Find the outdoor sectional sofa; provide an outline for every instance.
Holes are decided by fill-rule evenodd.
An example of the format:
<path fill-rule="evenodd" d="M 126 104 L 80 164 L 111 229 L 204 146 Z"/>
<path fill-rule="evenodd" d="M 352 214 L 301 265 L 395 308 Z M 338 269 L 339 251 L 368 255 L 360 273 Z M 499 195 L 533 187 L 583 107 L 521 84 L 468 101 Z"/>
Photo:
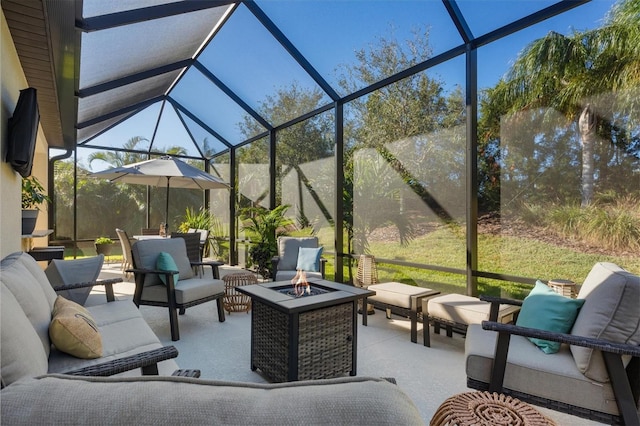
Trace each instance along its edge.
<path fill-rule="evenodd" d="M 25 377 L 33 377 L 49 373 L 60 373 L 80 375 L 98 375 L 105 376 L 132 371 L 128 374 L 139 374 L 138 369 L 143 368 L 145 374 L 171 374 L 178 368 L 173 359 L 179 354 L 174 346 L 164 347 L 131 301 L 114 301 L 85 308 L 94 320 L 101 338 L 102 356 L 88 359 L 75 357 L 59 350 L 52 344 L 49 333 L 54 307 L 58 296 L 41 267 L 31 256 L 23 252 L 16 252 L 0 261 L 0 302 L 1 326 L 0 356 L 1 368 L 0 373 L 3 387 Z M 56 290 L 63 290 L 69 287 L 57 287 Z M 84 283 L 91 286 L 96 283 Z M 105 281 L 112 284 L 113 280 Z"/>

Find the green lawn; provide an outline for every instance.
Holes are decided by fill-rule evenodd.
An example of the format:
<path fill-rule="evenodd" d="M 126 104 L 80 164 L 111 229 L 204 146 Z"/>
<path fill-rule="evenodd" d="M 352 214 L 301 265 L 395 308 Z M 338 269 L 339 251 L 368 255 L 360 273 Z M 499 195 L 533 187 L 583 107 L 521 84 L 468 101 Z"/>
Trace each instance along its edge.
<path fill-rule="evenodd" d="M 583 281 L 594 264 L 600 261 L 613 262 L 636 274 L 640 274 L 640 256 L 616 257 L 585 253 L 529 239 L 510 236 L 480 235 L 478 245 L 479 253 L 479 270 L 516 276 L 547 280 L 555 278 L 569 279 L 579 284 Z M 369 251 L 380 259 L 390 259 L 420 264 L 435 265 L 465 270 L 466 249 L 464 235 L 446 228 L 441 228 L 413 240 L 405 247 L 395 242 L 371 242 Z M 387 264 L 378 264 L 378 275 L 381 282 L 394 281 L 436 289 L 442 292 L 453 293 L 466 293 L 466 277 L 462 275 Z M 479 278 L 479 293 L 521 298 L 527 294 L 531 286 L 507 281 Z M 111 256 L 106 257 L 106 262 L 121 262 L 120 245 L 116 245 Z M 326 256 L 329 260 L 326 266 L 326 277 L 332 279 L 335 275 L 333 260 L 330 256 Z M 77 256 L 95 256 L 95 249 L 89 246 Z M 72 250 L 65 250 L 65 257 L 73 258 Z M 346 266 L 343 273 L 346 281 L 349 276 L 349 270 Z M 350 273 L 355 277 L 356 271 L 355 265 Z"/>
<path fill-rule="evenodd" d="M 636 256 L 618 257 L 584 253 L 550 244 L 529 239 L 510 236 L 480 235 L 478 244 L 479 256 L 479 270 L 523 277 L 546 280 L 557 278 L 569 279 L 579 284 L 584 280 L 594 264 L 601 261 L 613 262 L 636 274 L 640 274 L 640 259 Z M 370 252 L 380 259 L 391 259 L 409 262 L 450 267 L 464 270 L 466 253 L 465 239 L 447 229 L 440 229 L 413 240 L 406 248 L 396 243 L 370 243 Z M 378 274 L 380 282 L 395 281 L 431 288 L 450 293 L 465 293 L 466 279 L 464 275 L 454 274 L 386 264 L 378 264 Z M 531 286 L 525 284 L 480 278 L 479 283 L 479 293 L 521 298 L 527 294 Z M 334 271 L 332 262 L 327 263 L 327 276 L 334 277 Z M 345 267 L 344 276 L 348 278 L 348 269 Z M 356 276 L 355 266 L 351 273 Z"/>

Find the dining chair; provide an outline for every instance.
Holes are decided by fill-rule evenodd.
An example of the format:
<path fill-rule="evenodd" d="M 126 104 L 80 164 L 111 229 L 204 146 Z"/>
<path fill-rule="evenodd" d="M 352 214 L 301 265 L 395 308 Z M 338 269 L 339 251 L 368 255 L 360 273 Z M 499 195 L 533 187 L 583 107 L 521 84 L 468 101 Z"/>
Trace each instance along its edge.
<path fill-rule="evenodd" d="M 197 229 L 197 231 L 195 231 L 200 233 L 200 257 L 201 259 L 205 257 L 208 253 L 206 249 L 208 241 L 209 231 L 205 229 Z"/>
<path fill-rule="evenodd" d="M 122 272 L 126 278 L 130 277 L 133 274 L 130 272 L 125 272 L 129 269 L 133 268 L 132 256 L 131 251 L 131 241 L 126 231 L 116 228 L 116 232 L 118 236 L 121 245 L 123 257 L 122 267 L 121 268 Z"/>

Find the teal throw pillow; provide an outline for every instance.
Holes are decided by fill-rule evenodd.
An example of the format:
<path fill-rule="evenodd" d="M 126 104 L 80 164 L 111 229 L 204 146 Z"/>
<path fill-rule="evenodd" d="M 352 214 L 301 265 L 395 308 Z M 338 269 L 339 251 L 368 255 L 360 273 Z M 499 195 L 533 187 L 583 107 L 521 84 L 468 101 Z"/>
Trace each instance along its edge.
<path fill-rule="evenodd" d="M 525 327 L 539 329 L 552 332 L 569 333 L 573 326 L 579 310 L 584 303 L 584 299 L 574 299 L 560 295 L 554 291 L 542 282 L 538 280 L 534 288 L 524 300 L 521 310 L 515 325 Z M 534 338 L 528 339 L 546 353 L 550 354 L 558 352 L 562 343 Z"/>
<path fill-rule="evenodd" d="M 163 271 L 179 271 L 174 259 L 169 253 L 163 252 L 159 252 L 156 262 L 156 269 Z M 178 281 L 179 277 L 179 273 L 173 274 L 174 280 L 174 285 L 176 285 Z M 165 275 L 160 275 L 159 277 L 165 285 L 167 284 Z"/>
<path fill-rule="evenodd" d="M 322 253 L 323 249 L 322 247 L 316 248 L 307 248 L 301 247 L 299 249 L 296 270 L 302 270 L 308 272 L 320 272 L 320 260 Z"/>

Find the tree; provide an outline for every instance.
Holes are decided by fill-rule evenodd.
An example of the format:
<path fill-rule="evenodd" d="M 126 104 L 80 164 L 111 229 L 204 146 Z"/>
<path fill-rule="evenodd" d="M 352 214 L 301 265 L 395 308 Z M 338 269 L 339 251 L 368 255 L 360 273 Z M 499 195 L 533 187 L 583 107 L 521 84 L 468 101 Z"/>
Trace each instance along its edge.
<path fill-rule="evenodd" d="M 136 136 L 129 139 L 123 146 L 123 151 L 98 151 L 91 154 L 87 157 L 90 167 L 93 162 L 97 160 L 103 161 L 107 163 L 112 167 L 119 167 L 145 160 L 148 158 L 146 154 L 142 154 L 139 152 L 135 152 L 141 150 L 139 144 L 148 143 L 147 139 L 141 136 Z"/>
<path fill-rule="evenodd" d="M 420 202 L 412 206 L 415 211 L 429 210 L 446 223 L 456 222 L 450 211 L 438 198 L 453 199 L 457 196 L 464 201 L 464 150 L 464 132 L 450 131 L 464 124 L 465 116 L 464 100 L 459 86 L 447 94 L 443 83 L 431 74 L 423 72 L 386 86 L 348 104 L 348 121 L 345 125 L 345 142 L 347 149 L 345 156 L 345 213 L 348 231 L 358 251 L 367 248 L 367 236 L 377 228 L 392 224 L 398 229 L 401 244 L 406 244 L 414 235 L 413 222 L 407 215 L 407 200 L 416 199 Z M 346 69 L 340 84 L 346 93 L 352 93 L 364 86 L 370 85 L 428 59 L 432 54 L 428 31 L 415 31 L 413 39 L 402 44 L 395 39 L 380 38 L 368 49 L 362 49 L 356 53 L 356 63 Z M 358 157 L 362 164 L 354 164 L 356 152 L 368 148 L 375 150 L 379 159 L 366 155 Z M 437 197 L 436 192 L 449 185 L 454 185 L 444 197 Z M 357 204 L 378 202 L 365 209 L 354 205 L 353 197 L 358 195 Z M 374 179 L 385 169 L 385 179 Z M 369 191 L 376 196 L 372 199 L 362 191 Z M 351 223 L 359 229 L 351 229 Z M 371 168 L 372 173 L 367 172 L 366 168 Z M 391 170 L 396 176 L 388 175 Z"/>
<path fill-rule="evenodd" d="M 493 88 L 488 90 L 482 104 L 482 117 L 480 126 L 480 136 L 486 148 L 491 140 L 496 141 L 499 137 L 501 116 L 527 111 L 560 112 L 569 123 L 574 123 L 582 147 L 581 166 L 581 203 L 584 207 L 593 201 L 595 178 L 599 170 L 601 179 L 606 176 L 606 170 L 619 150 L 640 159 L 636 132 L 628 130 L 638 125 L 638 89 L 640 82 L 640 29 L 638 17 L 640 13 L 640 2 L 636 0 L 625 0 L 613 6 L 603 27 L 588 31 L 575 31 L 568 36 L 552 32 L 528 45 L 515 62 L 506 76 Z M 605 147 L 596 154 L 598 140 L 609 141 L 614 149 L 608 151 Z M 616 99 L 612 100 L 608 93 L 613 93 Z"/>
<path fill-rule="evenodd" d="M 287 165 L 298 165 L 331 155 L 333 147 L 333 139 L 327 136 L 332 135 L 333 123 L 325 114 L 320 114 L 302 122 L 277 132 L 277 162 L 278 166 Z M 275 126 L 314 110 L 321 106 L 323 95 L 319 88 L 311 89 L 302 88 L 294 81 L 290 86 L 278 89 L 274 96 L 268 96 L 261 102 L 257 112 L 268 122 Z M 238 157 L 239 162 L 268 162 L 268 144 L 253 144 L 249 147 L 240 149 Z M 260 132 L 264 129 L 247 114 L 239 126 L 243 135 L 248 138 Z"/>
<path fill-rule="evenodd" d="M 334 140 L 333 136 L 334 124 L 333 113 L 322 113 L 278 131 L 276 137 L 276 204 L 283 204 L 282 187 L 286 177 L 295 177 L 295 183 L 287 179 L 288 184 L 304 187 L 311 193 L 331 193 L 317 176 L 306 179 L 300 169 L 305 165 L 333 155 Z M 267 96 L 258 109 L 258 113 L 267 121 L 275 126 L 316 109 L 326 100 L 322 92 L 318 89 L 302 88 L 294 81 L 290 86 L 278 89 L 274 96 Z M 240 207 L 263 203 L 269 194 L 262 167 L 248 167 L 240 171 L 239 182 L 243 183 L 239 187 L 259 189 L 251 194 L 240 194 L 239 203 Z M 266 138 L 239 149 L 237 157 L 240 164 L 269 164 L 269 140 Z M 249 116 L 245 117 L 239 128 L 247 138 L 264 129 Z M 294 215 L 300 217 L 302 225 L 309 222 L 304 213 L 304 206 L 301 201 L 297 206 Z M 254 174 L 247 169 L 255 169 Z"/>

